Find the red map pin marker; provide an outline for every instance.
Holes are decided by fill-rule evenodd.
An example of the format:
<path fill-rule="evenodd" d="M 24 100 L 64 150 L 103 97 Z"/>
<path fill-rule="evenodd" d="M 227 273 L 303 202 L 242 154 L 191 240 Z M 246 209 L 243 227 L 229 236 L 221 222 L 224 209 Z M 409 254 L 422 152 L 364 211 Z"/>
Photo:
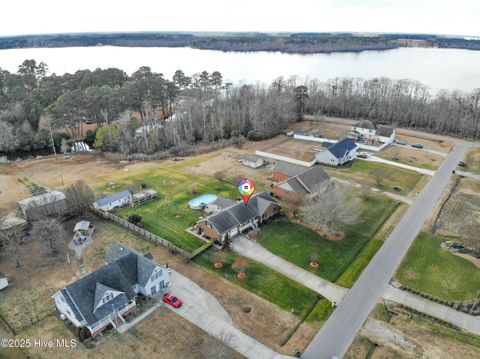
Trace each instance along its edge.
<path fill-rule="evenodd" d="M 247 205 L 249 200 L 254 192 L 255 188 L 254 182 L 248 179 L 243 179 L 237 184 L 237 189 L 241 196 L 245 204 L 246 205 Z"/>

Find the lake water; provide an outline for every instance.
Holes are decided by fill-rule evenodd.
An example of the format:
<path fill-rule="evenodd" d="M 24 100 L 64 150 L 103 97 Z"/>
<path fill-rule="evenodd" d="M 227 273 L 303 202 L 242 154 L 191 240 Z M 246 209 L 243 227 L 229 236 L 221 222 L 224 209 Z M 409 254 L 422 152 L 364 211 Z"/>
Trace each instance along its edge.
<path fill-rule="evenodd" d="M 33 59 L 46 62 L 52 72 L 59 74 L 85 69 L 116 67 L 125 70 L 129 75 L 141 66 L 150 66 L 154 71 L 162 73 L 170 79 L 176 69 L 181 69 L 188 75 L 205 70 L 209 72 L 220 71 L 225 78 L 235 83 L 256 82 L 269 83 L 278 76 L 288 77 L 292 75 L 297 75 L 302 78 L 316 78 L 320 80 L 326 80 L 337 77 L 357 77 L 368 78 L 386 76 L 395 79 L 409 78 L 426 83 L 434 93 L 440 89 L 457 89 L 468 91 L 480 87 L 480 51 L 452 49 L 418 48 L 403 48 L 385 51 L 367 51 L 358 53 L 308 54 L 286 54 L 275 52 L 252 52 L 248 53 L 201 50 L 186 48 L 136 48 L 103 46 L 105 47 L 16 49 L 0 50 L 0 67 L 14 73 L 25 59 Z"/>

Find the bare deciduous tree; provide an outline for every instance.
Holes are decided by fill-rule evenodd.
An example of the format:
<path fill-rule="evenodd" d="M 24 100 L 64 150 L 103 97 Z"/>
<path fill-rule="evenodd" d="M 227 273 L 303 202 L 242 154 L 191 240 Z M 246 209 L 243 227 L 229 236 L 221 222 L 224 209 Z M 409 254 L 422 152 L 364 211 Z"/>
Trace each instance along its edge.
<path fill-rule="evenodd" d="M 95 200 L 95 196 L 93 190 L 82 180 L 80 180 L 75 183 L 71 185 L 66 189 L 65 193 L 69 207 L 69 209 L 78 215 L 83 215 L 90 207 Z"/>
<path fill-rule="evenodd" d="M 333 232 L 339 232 L 345 229 L 345 227 L 357 223 L 360 215 L 361 207 L 361 199 L 351 196 L 347 188 L 343 186 L 336 185 L 330 186 L 320 195 L 316 197 L 308 199 L 305 204 L 301 207 L 301 215 L 306 222 L 316 227 L 322 228 L 326 228 Z"/>
<path fill-rule="evenodd" d="M 21 266 L 19 255 L 20 255 L 20 246 L 23 235 L 23 228 L 20 226 L 8 226 L 2 225 L 0 228 L 0 248 L 5 248 L 9 251 L 12 252 L 15 257 L 16 261 L 16 266 L 19 267 Z"/>
<path fill-rule="evenodd" d="M 374 180 L 377 187 L 380 187 L 382 184 L 384 179 L 387 178 L 388 178 L 389 171 L 385 169 L 381 168 L 377 168 L 371 172 L 371 174 Z"/>
<path fill-rule="evenodd" d="M 39 241 L 39 243 L 46 253 L 57 254 L 59 250 L 62 240 L 65 236 L 66 232 L 63 226 L 57 219 L 49 218 L 45 218 L 33 222 L 32 227 L 30 233 L 33 238 Z"/>

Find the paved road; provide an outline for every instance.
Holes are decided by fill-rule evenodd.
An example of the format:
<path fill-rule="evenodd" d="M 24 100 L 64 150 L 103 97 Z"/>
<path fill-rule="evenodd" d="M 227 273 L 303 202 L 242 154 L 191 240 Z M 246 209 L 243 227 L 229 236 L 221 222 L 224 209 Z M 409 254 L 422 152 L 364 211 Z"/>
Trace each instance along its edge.
<path fill-rule="evenodd" d="M 309 359 L 329 359 L 333 356 L 342 357 L 348 349 L 354 338 L 378 300 L 387 290 L 389 281 L 413 241 L 420 231 L 424 223 L 428 219 L 448 182 L 454 169 L 465 153 L 467 145 L 463 143 L 457 143 L 427 185 L 420 193 L 405 215 L 393 231 L 357 281 L 344 298 L 327 322 L 317 334 L 306 350 L 302 358 Z"/>
<path fill-rule="evenodd" d="M 331 301 L 334 301 L 338 304 L 349 290 L 321 278 L 273 254 L 261 245 L 242 236 L 237 236 L 232 243 L 232 249 L 243 256 L 253 259 L 267 266 L 293 280 L 311 289 Z"/>
<path fill-rule="evenodd" d="M 388 300 L 408 306 L 421 312 L 443 320 L 453 324 L 463 329 L 471 332 L 480 336 L 480 317 L 476 316 L 472 316 L 458 311 L 450 307 L 433 302 L 409 292 L 401 290 L 390 285 L 383 297 Z"/>

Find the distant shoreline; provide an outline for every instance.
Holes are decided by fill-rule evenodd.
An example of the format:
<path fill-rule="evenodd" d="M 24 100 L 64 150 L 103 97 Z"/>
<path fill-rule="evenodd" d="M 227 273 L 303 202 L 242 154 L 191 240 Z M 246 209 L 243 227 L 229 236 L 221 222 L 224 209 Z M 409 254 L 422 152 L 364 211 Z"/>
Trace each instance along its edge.
<path fill-rule="evenodd" d="M 448 37 L 436 35 L 381 34 L 368 36 L 351 34 L 311 33 L 295 33 L 278 35 L 255 33 L 242 33 L 203 35 L 188 33 L 90 33 L 84 34 L 27 35 L 7 37 L 0 37 L 0 49 L 49 48 L 111 46 L 124 47 L 150 47 L 189 48 L 203 50 L 214 50 L 226 52 L 279 52 L 293 54 L 319 54 L 372 51 L 382 51 L 395 49 L 403 47 L 415 47 L 457 49 L 480 50 L 480 40 Z"/>

